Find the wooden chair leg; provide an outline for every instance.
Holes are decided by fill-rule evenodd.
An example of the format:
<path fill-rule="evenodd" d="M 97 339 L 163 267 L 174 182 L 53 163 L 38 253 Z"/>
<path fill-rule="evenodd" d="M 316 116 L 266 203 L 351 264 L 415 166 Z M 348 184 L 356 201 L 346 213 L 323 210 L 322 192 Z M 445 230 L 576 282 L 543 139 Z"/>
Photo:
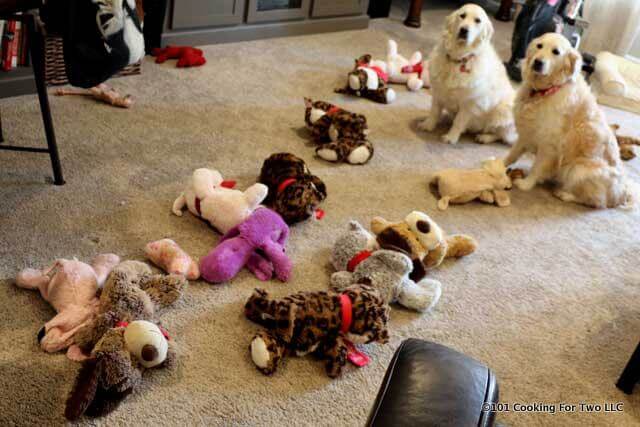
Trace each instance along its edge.
<path fill-rule="evenodd" d="M 65 182 L 63 176 L 56 140 L 53 122 L 51 114 L 45 78 L 44 51 L 44 42 L 43 35 L 37 31 L 34 17 L 32 16 L 25 21 L 28 27 L 30 36 L 30 50 L 35 80 L 39 101 L 44 128 L 48 146 L 48 152 L 50 156 L 53 172 L 55 185 L 63 185 Z"/>
<path fill-rule="evenodd" d="M 404 22 L 405 25 L 409 27 L 418 28 L 421 26 L 421 16 L 423 0 L 411 0 L 409 12 L 407 17 Z"/>
<path fill-rule="evenodd" d="M 631 394 L 635 385 L 640 381 L 640 344 L 638 344 L 637 348 L 636 348 L 624 370 L 616 384 L 618 388 L 627 394 Z"/>

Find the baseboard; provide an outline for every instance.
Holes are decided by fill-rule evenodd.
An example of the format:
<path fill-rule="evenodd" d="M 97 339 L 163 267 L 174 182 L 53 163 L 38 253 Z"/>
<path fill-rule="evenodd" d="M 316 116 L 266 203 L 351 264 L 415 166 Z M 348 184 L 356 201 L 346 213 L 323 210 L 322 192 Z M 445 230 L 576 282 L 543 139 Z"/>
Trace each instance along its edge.
<path fill-rule="evenodd" d="M 368 28 L 369 22 L 369 17 L 365 15 L 358 16 L 315 19 L 249 25 L 245 24 L 233 26 L 192 30 L 165 31 L 162 37 L 163 44 L 196 45 L 202 45 L 234 42 L 279 37 L 305 35 L 319 33 L 364 29 Z"/>

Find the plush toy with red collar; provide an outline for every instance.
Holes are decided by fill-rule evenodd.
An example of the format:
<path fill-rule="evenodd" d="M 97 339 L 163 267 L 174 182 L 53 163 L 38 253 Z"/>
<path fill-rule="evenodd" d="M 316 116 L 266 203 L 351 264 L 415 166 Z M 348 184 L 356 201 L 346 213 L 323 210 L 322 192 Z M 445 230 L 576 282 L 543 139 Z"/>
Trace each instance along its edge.
<path fill-rule="evenodd" d="M 347 232 L 338 238 L 332 250 L 331 261 L 337 272 L 331 276 L 331 286 L 336 291 L 341 291 L 356 283 L 367 283 L 376 289 L 387 304 L 396 303 L 404 307 L 417 311 L 424 312 L 430 310 L 438 301 L 441 295 L 441 283 L 435 280 L 424 278 L 416 282 L 409 277 L 414 268 L 411 258 L 398 251 L 379 249 L 376 237 L 365 229 L 356 220 L 349 223 Z"/>
<path fill-rule="evenodd" d="M 345 289 L 341 292 L 302 292 L 279 299 L 272 299 L 264 290 L 256 289 L 245 305 L 245 316 L 252 321 L 266 328 L 257 333 L 252 340 L 250 346 L 251 357 L 258 370 L 267 375 L 274 373 L 285 356 L 290 355 L 302 356 L 311 353 L 326 361 L 326 371 L 328 376 L 332 378 L 339 376 L 348 360 L 357 366 L 365 366 L 369 361 L 368 356 L 357 350 L 353 343 L 365 344 L 374 342 L 387 343 L 389 338 L 387 327 L 389 316 L 389 308 L 376 289 L 366 285 L 356 284 Z"/>
<path fill-rule="evenodd" d="M 176 66 L 180 68 L 187 67 L 200 66 L 205 64 L 206 60 L 201 49 L 185 46 L 168 46 L 164 48 L 157 48 L 153 49 L 152 53 L 156 58 L 155 62 L 160 64 L 165 62 L 169 59 L 178 59 Z"/>
<path fill-rule="evenodd" d="M 366 54 L 355 60 L 355 67 L 348 75 L 348 84 L 343 88 L 339 88 L 334 91 L 337 93 L 343 93 L 366 98 L 379 103 L 389 104 L 395 100 L 396 94 L 394 90 L 388 87 L 389 76 L 386 72 L 386 62 L 372 59 L 370 54 Z"/>
<path fill-rule="evenodd" d="M 387 52 L 386 71 L 389 77 L 389 82 L 401 84 L 406 84 L 407 88 L 412 91 L 417 91 L 424 87 L 429 88 L 428 69 L 428 62 L 423 60 L 421 52 L 417 51 L 408 59 L 398 53 L 398 48 L 397 43 L 393 40 L 389 40 Z"/>

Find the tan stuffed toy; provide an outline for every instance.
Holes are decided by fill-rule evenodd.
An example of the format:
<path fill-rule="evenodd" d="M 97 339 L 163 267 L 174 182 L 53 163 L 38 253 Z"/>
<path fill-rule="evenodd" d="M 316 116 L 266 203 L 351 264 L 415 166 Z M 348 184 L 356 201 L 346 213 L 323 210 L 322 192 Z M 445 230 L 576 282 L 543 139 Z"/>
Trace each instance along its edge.
<path fill-rule="evenodd" d="M 478 243 L 472 237 L 461 234 L 447 236 L 443 230 L 426 214 L 422 212 L 414 211 L 407 216 L 403 221 L 392 223 L 381 217 L 375 217 L 371 223 L 371 227 L 381 248 L 399 251 L 409 256 L 413 264 L 413 270 L 408 277 L 417 282 L 424 278 L 428 270 L 436 268 L 447 258 L 459 258 L 475 252 Z"/>
<path fill-rule="evenodd" d="M 466 170 L 462 169 L 446 169 L 436 173 L 430 183 L 439 196 L 437 207 L 441 210 L 446 210 L 450 203 L 455 204 L 463 204 L 478 199 L 486 203 L 494 203 L 501 207 L 509 206 L 511 202 L 507 192 L 512 186 L 512 181 L 502 160 L 493 158 L 483 161 L 481 169 Z"/>

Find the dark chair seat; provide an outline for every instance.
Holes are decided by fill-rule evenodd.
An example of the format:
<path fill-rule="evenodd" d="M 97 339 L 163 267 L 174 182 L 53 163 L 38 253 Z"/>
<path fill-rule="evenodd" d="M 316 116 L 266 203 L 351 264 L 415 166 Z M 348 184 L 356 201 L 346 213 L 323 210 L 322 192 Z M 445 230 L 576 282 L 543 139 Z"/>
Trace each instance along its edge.
<path fill-rule="evenodd" d="M 479 362 L 456 351 L 439 344 L 415 339 L 408 339 L 402 343 L 396 352 L 388 368 L 369 418 L 368 425 L 377 427 L 390 426 L 493 426 L 495 413 L 487 408 L 498 402 L 499 393 L 496 378 L 491 370 Z"/>

